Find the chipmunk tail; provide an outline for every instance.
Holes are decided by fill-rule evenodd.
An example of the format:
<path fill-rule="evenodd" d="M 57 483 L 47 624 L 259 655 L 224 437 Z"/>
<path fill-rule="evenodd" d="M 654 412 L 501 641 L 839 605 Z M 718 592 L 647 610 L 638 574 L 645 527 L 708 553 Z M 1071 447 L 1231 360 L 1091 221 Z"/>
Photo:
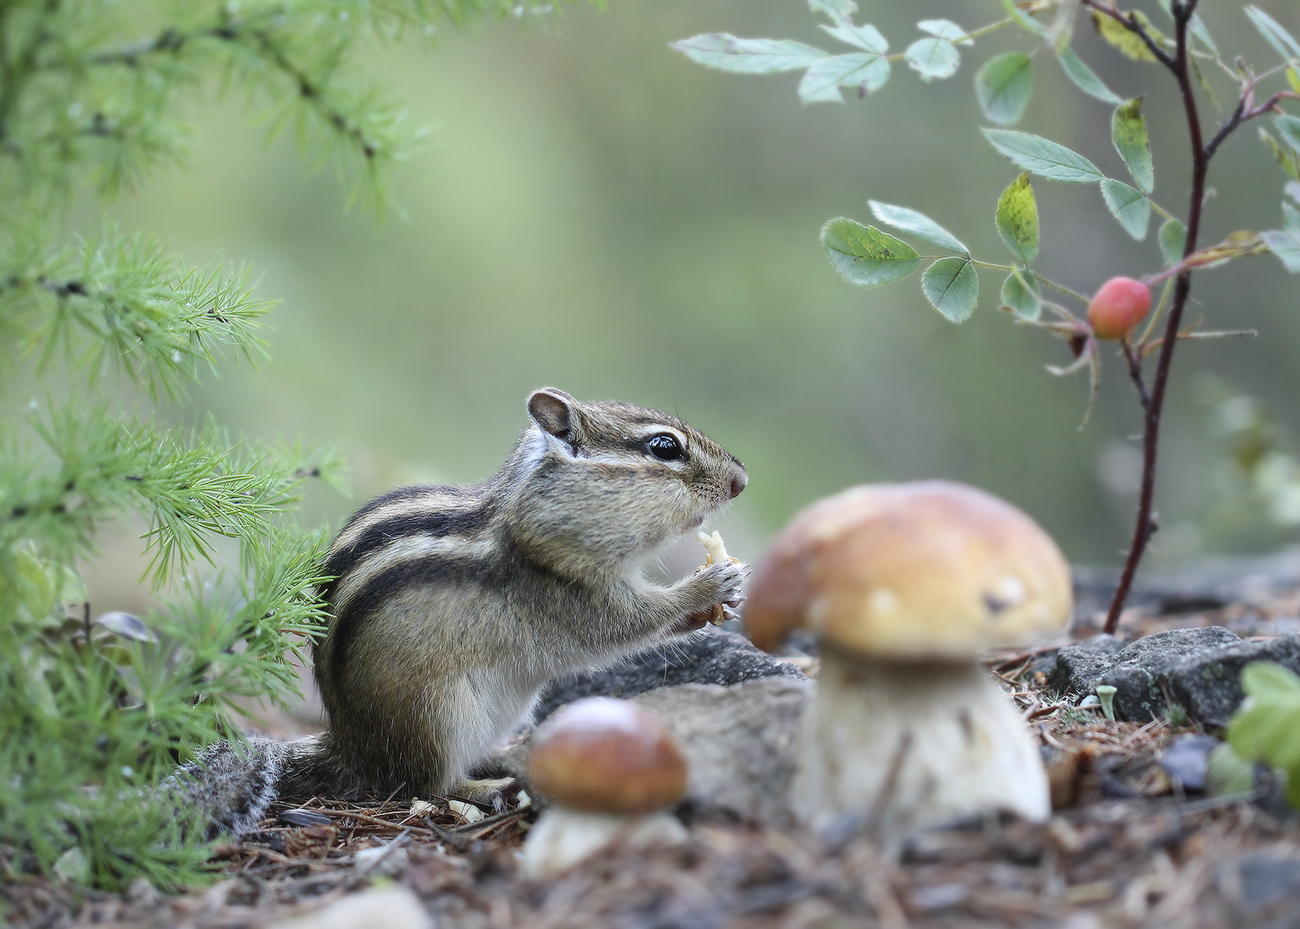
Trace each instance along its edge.
<path fill-rule="evenodd" d="M 267 813 L 271 804 L 282 797 L 341 796 L 356 792 L 359 785 L 342 771 L 331 755 L 328 734 L 290 741 L 255 738 L 240 742 L 219 742 L 210 746 L 191 761 L 183 765 L 164 783 L 163 788 L 181 809 L 194 816 L 195 821 L 205 824 L 208 838 L 221 834 L 238 834 L 254 830 Z"/>

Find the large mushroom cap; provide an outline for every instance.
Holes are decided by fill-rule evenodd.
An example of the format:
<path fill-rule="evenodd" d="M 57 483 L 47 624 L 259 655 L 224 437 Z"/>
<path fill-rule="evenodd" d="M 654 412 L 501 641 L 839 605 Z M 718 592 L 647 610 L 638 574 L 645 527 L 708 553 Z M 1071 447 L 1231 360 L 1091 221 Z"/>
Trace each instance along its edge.
<path fill-rule="evenodd" d="M 536 732 L 528 763 L 529 786 L 542 796 L 568 808 L 581 811 L 635 814 L 651 812 L 675 804 L 685 793 L 687 782 L 687 762 L 669 732 L 651 713 L 628 701 L 594 696 L 574 702 L 554 714 Z"/>
<path fill-rule="evenodd" d="M 1068 565 L 1054 542 L 1032 519 L 1008 503 L 975 488 L 947 481 L 857 486 L 808 506 L 781 532 L 754 573 L 743 614 L 746 629 L 756 645 L 771 651 L 797 626 L 846 650 L 866 655 L 910 659 L 967 657 L 985 648 L 1020 645 L 1064 626 L 1071 612 L 1071 581 Z"/>

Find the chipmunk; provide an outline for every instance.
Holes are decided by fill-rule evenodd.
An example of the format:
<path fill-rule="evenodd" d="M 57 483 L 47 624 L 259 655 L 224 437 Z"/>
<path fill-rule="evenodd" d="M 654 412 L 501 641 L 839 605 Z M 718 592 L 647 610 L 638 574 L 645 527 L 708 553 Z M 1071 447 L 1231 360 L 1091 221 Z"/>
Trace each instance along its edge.
<path fill-rule="evenodd" d="M 610 661 L 672 633 L 697 628 L 717 603 L 731 612 L 739 605 L 746 567 L 729 561 L 708 566 L 666 588 L 643 577 L 642 566 L 663 544 L 692 530 L 745 489 L 748 477 L 742 464 L 712 440 L 674 416 L 619 402 L 581 402 L 560 389 L 542 388 L 527 399 L 530 424 L 497 474 L 471 486 L 419 486 L 397 489 L 365 505 L 343 528 L 324 559 L 324 573 L 334 578 L 319 591 L 331 614 L 327 634 L 314 647 L 315 674 L 330 722 L 320 739 L 213 748 L 182 769 L 179 781 L 188 799 L 211 805 L 215 826 L 236 832 L 252 826 L 275 794 L 314 795 L 369 790 L 443 794 L 521 722 L 545 682 L 569 671 Z"/>

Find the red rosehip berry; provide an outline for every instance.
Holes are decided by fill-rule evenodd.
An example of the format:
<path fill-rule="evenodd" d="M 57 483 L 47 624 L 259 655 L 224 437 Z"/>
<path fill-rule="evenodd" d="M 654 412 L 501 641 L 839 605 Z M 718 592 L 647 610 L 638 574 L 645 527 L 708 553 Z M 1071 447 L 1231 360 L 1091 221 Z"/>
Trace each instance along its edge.
<path fill-rule="evenodd" d="M 1115 277 L 1103 284 L 1093 297 L 1087 309 L 1087 317 L 1096 337 L 1105 340 L 1116 340 L 1127 336 L 1144 317 L 1150 309 L 1151 293 L 1147 285 L 1135 279 L 1126 277 Z"/>

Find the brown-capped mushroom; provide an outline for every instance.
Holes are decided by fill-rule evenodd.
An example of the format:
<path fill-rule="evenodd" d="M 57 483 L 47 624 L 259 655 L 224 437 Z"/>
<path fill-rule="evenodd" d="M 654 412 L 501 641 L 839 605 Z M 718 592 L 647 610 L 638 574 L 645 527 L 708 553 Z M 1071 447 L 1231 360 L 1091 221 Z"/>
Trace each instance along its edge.
<path fill-rule="evenodd" d="M 1038 821 L 1050 815 L 1049 787 L 1038 749 L 1019 713 L 977 661 L 981 649 L 1021 645 L 1063 628 L 1072 610 L 1069 568 L 1055 543 L 1032 519 L 1008 503 L 970 486 L 935 481 L 855 487 L 807 507 L 783 530 L 755 572 L 742 617 L 753 642 L 771 651 L 796 626 L 809 630 L 819 641 L 821 664 L 817 694 L 805 717 L 791 797 L 795 815 L 816 829 L 845 814 L 867 815 L 882 836 L 897 838 L 924 827 L 1001 809 Z"/>
<path fill-rule="evenodd" d="M 679 841 L 687 834 L 679 821 L 666 811 L 684 797 L 687 780 L 687 762 L 668 731 L 652 714 L 628 701 L 594 696 L 574 702 L 555 713 L 534 734 L 528 762 L 528 784 L 531 792 L 551 803 L 531 829 L 523 851 L 524 874 L 536 878 L 556 874 L 580 862 L 615 840 L 636 844 Z"/>

